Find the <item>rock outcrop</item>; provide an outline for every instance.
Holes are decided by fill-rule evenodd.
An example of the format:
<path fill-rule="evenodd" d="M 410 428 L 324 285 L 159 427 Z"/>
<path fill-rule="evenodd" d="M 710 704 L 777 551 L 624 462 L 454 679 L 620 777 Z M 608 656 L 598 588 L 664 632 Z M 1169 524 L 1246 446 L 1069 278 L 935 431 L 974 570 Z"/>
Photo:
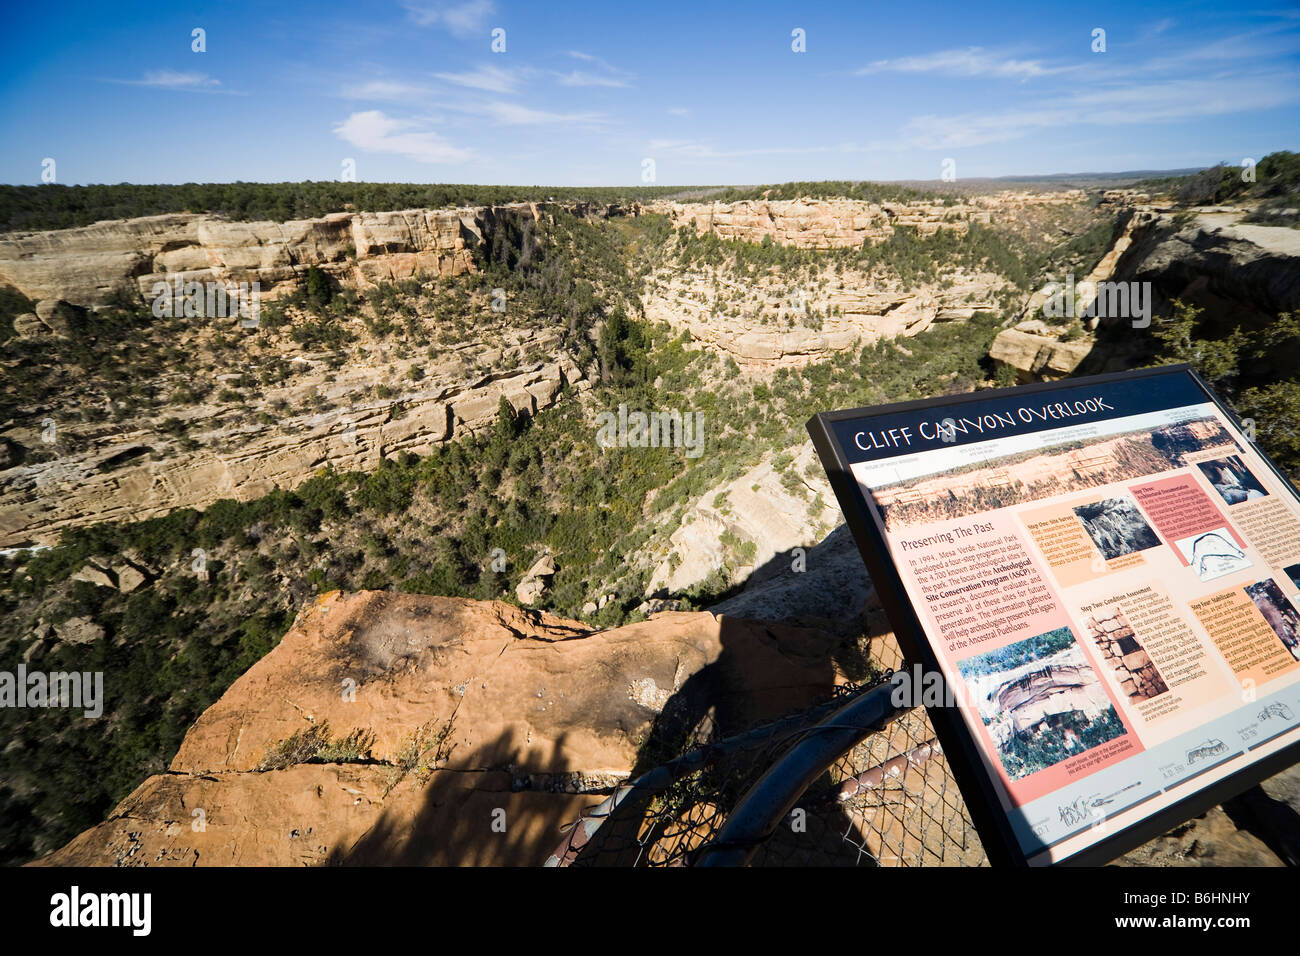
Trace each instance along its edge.
<path fill-rule="evenodd" d="M 566 827 L 622 782 L 675 754 L 660 738 L 668 712 L 697 715 L 706 731 L 725 736 L 820 701 L 842 679 L 838 653 L 845 645 L 828 627 L 768 624 L 705 612 L 667 612 L 645 622 L 603 632 L 547 614 L 493 602 L 370 592 L 348 595 L 333 592 L 303 611 L 280 645 L 245 673 L 191 728 L 166 773 L 148 778 L 101 822 L 35 865 L 82 866 L 358 865 L 540 865 L 557 849 Z M 1275 823 L 1294 819 L 1300 775 L 1293 769 L 1264 782 L 1263 790 L 1206 813 L 1121 859 L 1128 865 L 1278 865 L 1291 844 Z M 939 759 L 924 773 L 891 771 L 890 806 L 922 802 L 937 790 L 945 793 L 943 819 L 961 823 L 960 799 L 944 763 Z M 903 665 L 876 601 L 860 609 L 876 667 Z M 930 808 L 926 860 L 959 859 L 972 835 L 947 831 Z M 925 740 L 934 733 L 919 710 L 861 746 L 888 754 L 888 739 Z M 302 750 L 302 740 L 333 742 L 333 751 Z M 872 826 L 897 827 L 902 818 L 871 815 Z M 866 842 L 883 835 L 868 827 Z M 829 844 L 844 847 L 837 830 Z"/>
<path fill-rule="evenodd" d="M 9 284 L 37 303 L 62 301 L 91 309 L 109 304 L 124 292 L 151 301 L 156 283 L 193 282 L 260 282 L 263 295 L 299 282 L 313 265 L 342 281 L 364 284 L 427 275 L 457 275 L 475 270 L 474 251 L 497 222 L 510 217 L 535 221 L 549 205 L 521 203 L 490 207 L 335 213 L 312 220 L 236 222 L 209 215 L 181 213 L 102 222 L 67 230 L 10 233 L 0 236 L 0 284 Z M 39 327 L 24 315 L 21 331 L 29 335 Z M 576 211 L 607 215 L 611 210 L 581 206 Z"/>
<path fill-rule="evenodd" d="M 531 605 L 537 602 L 544 594 L 549 587 L 552 579 L 557 570 L 554 558 L 551 554 L 547 553 L 538 558 L 526 573 L 516 589 L 516 596 L 520 603 L 526 605 Z"/>
<path fill-rule="evenodd" d="M 1096 373 L 1131 367 L 1141 345 L 1134 336 L 1110 335 L 1100 347 L 1092 334 L 1069 339 L 1067 323 L 1076 316 L 1090 333 L 1105 323 L 1117 327 L 1170 313 L 1174 299 L 1203 309 L 1202 320 L 1217 334 L 1226 334 L 1239 325 L 1260 327 L 1279 313 L 1300 310 L 1300 234 L 1293 228 L 1242 223 L 1247 210 L 1222 208 L 1176 212 L 1140 204 L 1123 212 L 1123 225 L 1110 249 L 1088 275 L 1074 285 L 1082 293 L 1068 318 L 1044 318 L 1043 305 L 1060 290 L 1053 282 L 1030 297 L 1016 326 L 1000 332 L 990 348 L 990 358 L 1014 369 L 1019 381 L 1052 380 L 1077 372 Z M 1150 315 L 1107 315 L 1104 302 L 1092 309 L 1096 284 L 1107 282 L 1138 288 Z"/>
<path fill-rule="evenodd" d="M 748 200 L 728 203 L 680 203 L 660 202 L 648 204 L 646 210 L 667 215 L 676 228 L 693 225 L 697 233 L 758 243 L 769 237 L 778 243 L 813 249 L 852 248 L 889 239 L 899 227 L 915 229 L 920 236 L 929 236 L 945 228 L 964 232 L 971 223 L 990 224 L 994 211 L 1033 205 L 1065 205 L 1080 202 L 1084 197 L 1083 190 L 1064 190 L 1039 194 L 1009 191 L 956 199 L 949 203 L 937 201 L 882 202 L 842 199 Z"/>
<path fill-rule="evenodd" d="M 1093 350 L 1095 342 L 1090 336 L 1069 341 L 1062 338 L 1063 328 L 1050 328 L 1040 320 L 1030 320 L 1010 329 L 1004 329 L 996 335 L 989 351 L 990 358 L 1016 370 L 1018 381 L 1025 382 L 1037 380 L 1048 381 L 1063 378 L 1073 373 Z"/>
<path fill-rule="evenodd" d="M 0 472 L 0 547 L 55 542 L 62 527 L 106 521 L 141 520 L 184 507 L 200 508 L 223 497 L 249 501 L 276 488 L 294 488 L 324 466 L 342 470 L 373 470 L 383 458 L 406 452 L 426 455 L 435 445 L 482 430 L 494 423 L 502 396 L 517 410 L 533 414 L 554 404 L 565 384 L 580 390 L 589 384 L 572 359 L 562 352 L 559 359 L 482 375 L 468 382 L 433 378 L 383 399 L 369 399 L 338 410 L 302 413 L 271 425 L 253 420 L 214 426 L 201 432 L 203 407 L 195 408 L 195 434 L 204 439 L 201 448 L 186 451 L 157 431 L 114 432 L 97 441 L 87 430 L 87 452 L 61 451 L 54 460 L 19 465 Z M 302 382 L 299 391 L 320 385 L 346 395 L 348 383 L 342 374 L 332 382 Z M 31 447 L 41 447 L 31 428 L 10 433 Z M 362 378 L 369 373 L 354 366 L 351 373 Z"/>
<path fill-rule="evenodd" d="M 863 275 L 830 275 L 821 287 L 811 290 L 792 288 L 773 277 L 759 277 L 742 283 L 719 273 L 682 273 L 669 270 L 659 274 L 642 299 L 646 317 L 689 332 L 693 340 L 734 360 L 743 370 L 760 373 L 822 361 L 835 353 L 888 338 L 915 335 L 938 323 L 967 321 L 978 311 L 997 311 L 997 297 L 1012 288 L 1005 278 L 989 272 L 954 272 L 939 280 L 904 289 L 893 287 Z"/>
<path fill-rule="evenodd" d="M 837 639 L 823 631 L 732 619 L 705 612 L 669 612 L 643 623 L 601 632 L 570 621 L 493 602 L 366 592 L 349 596 L 335 592 L 304 611 L 279 646 L 244 674 L 190 729 L 166 774 L 148 778 L 104 821 L 40 862 L 49 865 L 541 864 L 562 838 L 561 827 L 642 766 L 656 732 L 656 720 L 668 702 L 698 695 L 717 733 L 727 734 L 824 698 L 838 679 L 829 653 Z M 269 769 L 294 735 L 325 726 L 340 739 L 355 733 L 369 745 L 350 762 L 310 762 Z"/>
<path fill-rule="evenodd" d="M 1158 307 L 1176 298 L 1205 308 L 1209 319 L 1220 317 L 1231 324 L 1265 319 L 1280 312 L 1300 310 L 1300 231 L 1289 227 L 1243 223 L 1246 209 L 1216 210 L 1204 212 L 1193 211 L 1182 218 L 1164 213 L 1149 217 L 1119 261 L 1115 271 L 1116 279 L 1152 283 Z"/>

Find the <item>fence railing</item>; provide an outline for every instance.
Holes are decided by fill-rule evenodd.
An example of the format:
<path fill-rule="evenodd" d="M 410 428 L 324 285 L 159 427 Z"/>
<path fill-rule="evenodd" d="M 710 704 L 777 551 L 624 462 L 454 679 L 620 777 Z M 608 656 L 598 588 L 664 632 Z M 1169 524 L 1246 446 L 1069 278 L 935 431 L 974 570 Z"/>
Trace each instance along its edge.
<path fill-rule="evenodd" d="M 869 686 L 844 690 L 830 701 L 738 735 L 697 748 L 650 770 L 588 810 L 570 826 L 547 866 L 905 865 L 985 865 L 986 857 L 924 710 L 894 708 L 887 679 Z"/>

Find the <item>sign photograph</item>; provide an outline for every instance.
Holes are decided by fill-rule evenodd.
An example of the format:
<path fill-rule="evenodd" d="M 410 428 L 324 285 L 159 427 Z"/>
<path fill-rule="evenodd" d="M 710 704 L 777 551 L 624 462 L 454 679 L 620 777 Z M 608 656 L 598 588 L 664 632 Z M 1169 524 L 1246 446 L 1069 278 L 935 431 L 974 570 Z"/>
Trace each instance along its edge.
<path fill-rule="evenodd" d="M 1189 367 L 1171 366 L 815 416 L 808 427 L 909 663 L 941 675 L 947 697 L 930 713 L 992 858 L 1028 865 L 1104 862 L 1296 760 L 1300 752 L 1300 497 Z"/>

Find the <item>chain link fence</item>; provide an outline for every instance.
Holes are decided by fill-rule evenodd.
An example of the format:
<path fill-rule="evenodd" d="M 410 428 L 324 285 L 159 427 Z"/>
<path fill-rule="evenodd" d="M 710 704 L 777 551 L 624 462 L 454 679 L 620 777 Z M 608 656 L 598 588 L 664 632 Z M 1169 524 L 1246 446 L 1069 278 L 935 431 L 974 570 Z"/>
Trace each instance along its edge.
<path fill-rule="evenodd" d="M 719 742 L 707 743 L 652 769 L 616 791 L 569 826 L 547 866 L 693 866 L 724 849 L 733 854 L 738 850 L 727 823 L 734 818 L 747 833 L 739 850 L 748 864 L 759 866 L 982 866 L 987 858 L 924 708 L 900 711 L 886 705 L 872 728 L 846 722 L 845 714 L 862 705 L 887 700 L 889 673 L 863 685 L 839 687 L 829 701 Z M 814 778 L 785 814 L 758 784 L 803 742 L 834 733 L 835 753 L 811 766 Z M 748 824 L 753 819 L 768 819 L 756 837 Z M 766 780 L 780 779 L 786 762 Z M 835 741 L 852 741 L 846 751 Z"/>

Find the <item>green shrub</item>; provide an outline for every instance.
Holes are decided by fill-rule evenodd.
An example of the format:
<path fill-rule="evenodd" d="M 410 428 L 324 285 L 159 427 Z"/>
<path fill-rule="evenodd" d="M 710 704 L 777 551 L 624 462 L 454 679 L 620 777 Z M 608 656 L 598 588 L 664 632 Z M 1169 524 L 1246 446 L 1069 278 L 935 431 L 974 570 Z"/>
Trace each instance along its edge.
<path fill-rule="evenodd" d="M 318 724 L 313 724 L 272 746 L 257 767 L 258 772 L 274 771 L 305 763 L 351 763 L 367 761 L 375 741 L 375 734 L 368 729 L 354 729 L 344 737 L 335 739 L 331 737 L 328 720 Z"/>

